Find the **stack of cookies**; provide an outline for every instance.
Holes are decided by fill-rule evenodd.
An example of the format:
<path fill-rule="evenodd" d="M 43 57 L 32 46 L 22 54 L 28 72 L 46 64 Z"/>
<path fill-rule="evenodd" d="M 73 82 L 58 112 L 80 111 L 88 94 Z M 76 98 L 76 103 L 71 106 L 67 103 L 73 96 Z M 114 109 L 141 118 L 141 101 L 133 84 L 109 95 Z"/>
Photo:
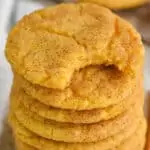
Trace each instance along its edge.
<path fill-rule="evenodd" d="M 143 113 L 144 94 L 143 87 L 143 73 L 142 75 L 144 52 L 140 37 L 131 25 L 111 12 L 110 10 L 94 4 L 81 3 L 79 4 L 63 4 L 53 7 L 49 7 L 32 13 L 24 17 L 12 30 L 9 35 L 6 47 L 6 56 L 12 67 L 14 74 L 14 80 L 10 97 L 11 101 L 10 105 L 9 122 L 12 128 L 16 142 L 16 146 L 18 150 L 136 150 L 134 149 L 143 150 L 145 140 L 146 124 Z"/>

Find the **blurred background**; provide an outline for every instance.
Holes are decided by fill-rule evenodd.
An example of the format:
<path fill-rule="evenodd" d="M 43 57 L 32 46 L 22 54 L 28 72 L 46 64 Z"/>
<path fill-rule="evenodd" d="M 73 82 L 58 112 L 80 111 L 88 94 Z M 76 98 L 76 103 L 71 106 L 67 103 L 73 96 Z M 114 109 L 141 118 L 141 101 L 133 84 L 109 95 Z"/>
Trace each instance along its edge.
<path fill-rule="evenodd" d="M 69 2 L 69 0 L 64 0 L 66 1 L 60 0 L 0 0 L 0 136 L 2 132 L 2 123 L 4 119 L 7 112 L 9 93 L 11 86 L 12 78 L 12 74 L 9 66 L 4 56 L 5 43 L 7 38 L 8 33 L 10 30 L 18 20 L 24 16 L 24 15 L 29 13 L 36 9 L 38 9 L 51 5 L 55 5 L 59 3 L 65 2 Z M 145 82 L 145 95 L 150 89 L 150 4 L 148 1 L 147 3 L 142 5 L 142 6 L 135 8 L 123 10 L 112 10 L 129 21 L 134 25 L 141 34 L 145 47 L 146 51 L 145 66 L 144 70 Z M 0 137 L 0 150 L 12 150 L 11 140 L 9 141 L 9 133 L 10 131 L 5 128 L 4 134 L 3 135 L 1 139 Z"/>

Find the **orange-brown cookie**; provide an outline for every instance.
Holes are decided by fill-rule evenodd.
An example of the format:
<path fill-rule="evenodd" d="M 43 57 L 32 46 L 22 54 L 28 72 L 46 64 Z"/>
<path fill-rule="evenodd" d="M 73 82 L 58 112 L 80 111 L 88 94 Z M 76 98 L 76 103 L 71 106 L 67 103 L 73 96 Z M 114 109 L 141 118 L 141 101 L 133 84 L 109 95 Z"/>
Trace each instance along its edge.
<path fill-rule="evenodd" d="M 115 148 L 110 148 L 113 150 L 144 150 L 145 140 L 146 128 L 143 124 L 143 128 L 137 129 L 137 131 L 130 137 L 124 141 L 118 146 Z M 37 149 L 33 147 L 28 145 L 28 144 L 23 143 L 21 140 L 17 139 L 16 143 L 18 148 L 18 150 L 40 150 L 42 149 Z"/>
<path fill-rule="evenodd" d="M 144 150 L 145 142 L 146 138 L 146 134 L 147 128 L 146 121 L 145 119 L 145 123 L 143 119 L 142 125 L 141 123 L 141 127 L 137 128 L 137 131 L 130 137 L 124 141 L 118 146 L 114 149 L 116 150 Z"/>
<path fill-rule="evenodd" d="M 16 149 L 19 150 L 39 150 L 29 145 L 22 142 L 22 141 L 18 139 L 15 141 L 16 145 Z"/>
<path fill-rule="evenodd" d="M 23 105 L 28 109 L 33 112 L 34 112 L 42 117 L 56 121 L 60 122 L 81 123 L 95 123 L 100 121 L 107 120 L 111 119 L 121 114 L 132 107 L 136 102 L 141 101 L 144 99 L 143 92 L 140 91 L 142 91 L 142 87 L 138 87 L 131 97 L 127 98 L 129 99 L 124 100 L 118 104 L 111 106 L 107 108 L 101 109 L 86 110 L 82 111 L 70 110 L 59 109 L 52 107 L 50 107 L 46 105 L 41 103 L 35 99 L 30 96 L 28 96 L 20 86 L 15 83 L 17 82 L 15 82 L 12 89 L 11 95 L 11 99 L 17 103 L 17 101 Z"/>
<path fill-rule="evenodd" d="M 147 0 L 76 0 L 79 2 L 87 2 L 96 3 L 94 4 L 102 5 L 111 9 L 127 9 L 135 7 L 137 7 L 146 3 L 147 2 L 149 1 Z"/>
<path fill-rule="evenodd" d="M 76 150 L 74 149 L 81 150 L 85 149 L 88 150 L 100 150 L 98 149 L 104 150 L 108 150 L 116 147 L 116 148 L 125 141 L 129 139 L 130 136 L 131 138 L 133 134 L 139 135 L 143 136 L 144 132 L 146 129 L 146 124 L 144 119 L 142 118 L 139 125 L 139 123 L 134 123 L 124 130 L 122 131 L 118 134 L 112 137 L 108 137 L 110 138 L 97 142 L 93 143 L 70 143 L 58 142 L 51 140 L 46 139 L 36 135 L 28 130 L 22 126 L 22 124 L 18 122 L 14 115 L 11 114 L 11 116 L 9 116 L 9 120 L 12 127 L 15 135 L 16 137 L 17 138 L 23 142 L 32 146 L 40 150 L 47 150 L 51 149 L 56 150 Z"/>
<path fill-rule="evenodd" d="M 97 123 L 89 124 L 82 124 L 62 123 L 56 122 L 51 120 L 45 119 L 32 112 L 24 107 L 21 103 L 17 103 L 16 101 L 12 101 L 11 106 L 13 111 L 17 118 L 26 128 L 43 137 L 54 140 L 58 141 L 71 142 L 96 142 L 114 135 L 118 133 L 130 124 L 135 123 L 140 118 L 142 111 L 142 107 L 143 99 L 140 100 L 127 111 L 120 115 L 114 118 L 107 121 L 102 121 Z"/>
<path fill-rule="evenodd" d="M 137 77 L 132 79 L 128 76 L 127 76 L 113 68 L 114 67 L 105 67 L 91 66 L 93 67 L 88 67 L 74 74 L 74 78 L 70 87 L 63 89 L 65 90 L 60 90 L 45 88 L 31 83 L 26 80 L 25 81 L 22 77 L 15 74 L 15 79 L 18 85 L 19 85 L 24 89 L 27 94 L 38 100 L 46 105 L 52 106 L 58 108 L 64 109 L 83 110 L 87 110 L 99 108 L 104 108 L 108 106 L 114 105 L 123 101 L 124 100 L 129 99 L 134 92 L 137 87 L 141 86 L 142 81 L 143 77 L 139 71 Z"/>
<path fill-rule="evenodd" d="M 49 7 L 32 13 L 26 16 L 13 28 L 8 37 L 6 48 L 6 55 L 14 70 L 19 74 L 32 83 L 38 85 L 37 90 L 37 94 L 32 91 L 31 92 L 34 96 L 48 103 L 54 102 L 55 107 L 61 107 L 73 109 L 91 109 L 101 107 L 105 107 L 116 103 L 129 96 L 135 85 L 137 80 L 137 75 L 143 64 L 143 60 L 144 52 L 142 43 L 139 35 L 130 24 L 112 13 L 111 11 L 104 7 L 89 3 L 80 3 L 78 4 L 63 4 L 52 7 Z M 40 94 L 39 86 L 50 88 L 50 92 L 46 100 Z"/>

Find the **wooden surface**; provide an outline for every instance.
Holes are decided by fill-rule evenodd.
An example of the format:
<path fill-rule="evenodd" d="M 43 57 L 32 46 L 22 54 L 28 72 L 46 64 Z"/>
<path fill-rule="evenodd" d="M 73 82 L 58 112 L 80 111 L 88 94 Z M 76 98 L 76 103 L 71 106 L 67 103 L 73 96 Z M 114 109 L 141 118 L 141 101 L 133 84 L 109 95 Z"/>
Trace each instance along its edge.
<path fill-rule="evenodd" d="M 8 125 L 6 119 L 4 122 L 4 126 L 2 134 L 0 140 L 0 150 L 15 150 L 14 143 L 12 135 L 12 132 L 9 126 Z"/>
<path fill-rule="evenodd" d="M 150 150 L 150 90 L 147 95 L 147 99 L 148 109 L 148 125 L 147 136 L 147 140 L 145 148 L 145 150 Z"/>

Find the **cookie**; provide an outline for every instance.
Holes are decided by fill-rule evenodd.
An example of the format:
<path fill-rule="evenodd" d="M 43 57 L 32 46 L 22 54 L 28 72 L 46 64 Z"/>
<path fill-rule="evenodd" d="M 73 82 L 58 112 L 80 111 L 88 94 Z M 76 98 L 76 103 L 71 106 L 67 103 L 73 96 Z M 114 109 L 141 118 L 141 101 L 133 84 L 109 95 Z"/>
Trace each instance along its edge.
<path fill-rule="evenodd" d="M 147 0 L 78 0 L 78 2 L 89 2 L 94 3 L 100 5 L 102 5 L 111 9 L 116 9 L 114 10 L 118 9 L 116 10 L 121 9 L 127 9 L 137 7 L 142 5 L 146 3 L 147 2 L 149 1 Z"/>
<path fill-rule="evenodd" d="M 132 124 L 125 129 L 120 132 L 121 133 L 114 135 L 116 136 L 108 137 L 110 138 L 98 142 L 84 143 L 70 143 L 58 142 L 44 138 L 41 137 L 35 134 L 27 129 L 20 123 L 18 121 L 12 113 L 11 113 L 9 117 L 9 121 L 16 137 L 17 138 L 21 140 L 21 141 L 34 147 L 38 149 L 46 150 L 50 149 L 57 150 L 72 150 L 76 149 L 81 150 L 85 149 L 88 150 L 99 150 L 101 147 L 101 150 L 106 150 L 111 149 L 114 147 L 116 147 L 135 133 L 136 129 L 141 129 L 145 128 L 146 124 L 145 125 L 145 120 L 141 119 L 140 119 L 141 121 L 140 126 L 138 122 Z M 142 130 L 138 130 L 136 131 L 140 131 Z"/>
<path fill-rule="evenodd" d="M 124 141 L 116 148 L 111 148 L 114 150 L 130 150 L 128 149 L 133 150 L 144 150 L 145 140 L 146 128 L 147 127 L 143 125 L 143 128 L 140 128 L 139 131 L 137 131 L 130 137 Z M 34 147 L 30 146 L 29 145 L 24 143 L 20 140 L 18 139 L 16 142 L 16 143 L 18 146 L 18 150 L 39 150 L 35 148 Z"/>
<path fill-rule="evenodd" d="M 90 3 L 79 3 L 73 4 L 62 4 L 50 7 L 37 11 L 25 16 L 16 25 L 9 34 L 6 46 L 6 56 L 12 67 L 16 72 L 32 83 L 40 85 L 49 88 L 62 90 L 67 88 L 75 90 L 77 85 L 79 89 L 88 84 L 80 84 L 84 82 L 84 76 L 82 76 L 82 70 L 86 72 L 86 68 L 90 66 L 102 66 L 107 67 L 111 66 L 113 72 L 116 72 L 114 76 L 120 75 L 120 71 L 125 76 L 130 76 L 126 78 L 135 77 L 143 62 L 144 51 L 140 36 L 129 23 L 115 15 L 108 9 L 98 5 Z M 91 94 L 98 89 L 104 88 L 105 82 L 99 87 L 92 87 L 92 84 L 88 90 Z M 103 81 L 98 72 L 94 70 L 96 79 Z M 115 85 L 116 89 L 120 88 L 124 84 L 120 83 Z M 104 94 L 99 98 L 106 100 L 108 95 Z M 84 93 L 89 94 L 86 90 L 82 93 L 84 98 Z M 105 90 L 109 91 L 107 85 Z M 71 84 L 75 82 L 75 86 Z M 74 94 L 80 91 L 77 90 Z M 117 99 L 117 96 L 112 98 Z M 79 81 L 73 81 L 75 79 Z M 126 84 L 129 84 L 129 80 Z M 104 93 L 100 91 L 99 93 Z M 119 94 L 123 94 L 118 92 Z"/>
<path fill-rule="evenodd" d="M 16 143 L 16 149 L 19 150 L 39 150 L 29 145 L 24 143 L 18 139 L 17 139 L 15 143 Z"/>
<path fill-rule="evenodd" d="M 142 74 L 141 76 L 140 72 L 136 78 L 137 79 L 132 79 L 126 76 L 110 67 L 98 67 L 91 66 L 93 67 L 88 67 L 75 74 L 75 79 L 72 81 L 71 88 L 67 88 L 63 90 L 50 89 L 39 86 L 35 84 L 33 84 L 24 79 L 20 76 L 15 75 L 15 79 L 18 85 L 20 85 L 28 95 L 38 100 L 42 103 L 46 105 L 54 107 L 63 109 L 80 110 L 89 110 L 99 108 L 103 108 L 111 106 L 121 102 L 124 100 L 129 99 L 134 93 L 135 89 L 139 87 L 143 80 Z"/>
<path fill-rule="evenodd" d="M 99 141 L 108 137 L 112 136 L 116 134 L 120 131 L 122 130 L 130 124 L 137 121 L 142 112 L 142 107 L 141 103 L 143 103 L 142 99 L 141 101 L 140 102 L 132 106 L 129 110 L 118 116 L 114 118 L 107 121 L 102 121 L 97 123 L 89 124 L 82 124 L 62 123 L 58 122 L 46 119 L 45 119 L 34 113 L 25 108 L 21 103 L 16 103 L 16 101 L 12 101 L 11 107 L 17 118 L 26 128 L 43 137 L 54 140 L 58 141 L 69 142 L 94 142 Z"/>
<path fill-rule="evenodd" d="M 118 146 L 114 149 L 116 150 L 144 150 L 145 143 L 146 139 L 146 133 L 147 129 L 146 120 L 144 122 L 144 119 L 141 125 L 140 124 L 141 128 L 140 126 L 135 133 L 130 137 L 124 141 Z"/>
<path fill-rule="evenodd" d="M 127 110 L 134 104 L 139 100 L 145 99 L 144 98 L 143 94 L 144 95 L 141 91 L 142 89 L 138 87 L 133 95 L 129 98 L 125 100 L 124 100 L 120 103 L 110 107 L 102 109 L 97 109 L 81 111 L 67 110 L 50 107 L 46 105 L 41 103 L 35 99 L 30 96 L 27 95 L 22 88 L 18 87 L 20 86 L 16 84 L 14 84 L 12 89 L 11 96 L 12 101 L 14 101 L 14 103 L 20 103 L 26 107 L 26 108 L 44 118 L 49 119 L 60 122 L 77 123 L 94 123 L 102 121 L 111 119 L 121 114 Z"/>
<path fill-rule="evenodd" d="M 112 149 L 117 150 L 130 150 L 128 149 L 132 150 L 134 149 L 135 150 L 135 149 L 139 150 L 143 150 L 144 148 L 145 142 L 146 128 L 146 124 L 143 123 L 142 128 L 137 129 L 137 131 L 130 137 L 124 141 L 118 146 L 115 148 Z M 16 142 L 16 143 L 18 146 L 18 150 L 35 150 L 37 149 L 33 147 L 28 145 L 28 144 L 23 143 L 22 141 L 18 139 Z"/>

